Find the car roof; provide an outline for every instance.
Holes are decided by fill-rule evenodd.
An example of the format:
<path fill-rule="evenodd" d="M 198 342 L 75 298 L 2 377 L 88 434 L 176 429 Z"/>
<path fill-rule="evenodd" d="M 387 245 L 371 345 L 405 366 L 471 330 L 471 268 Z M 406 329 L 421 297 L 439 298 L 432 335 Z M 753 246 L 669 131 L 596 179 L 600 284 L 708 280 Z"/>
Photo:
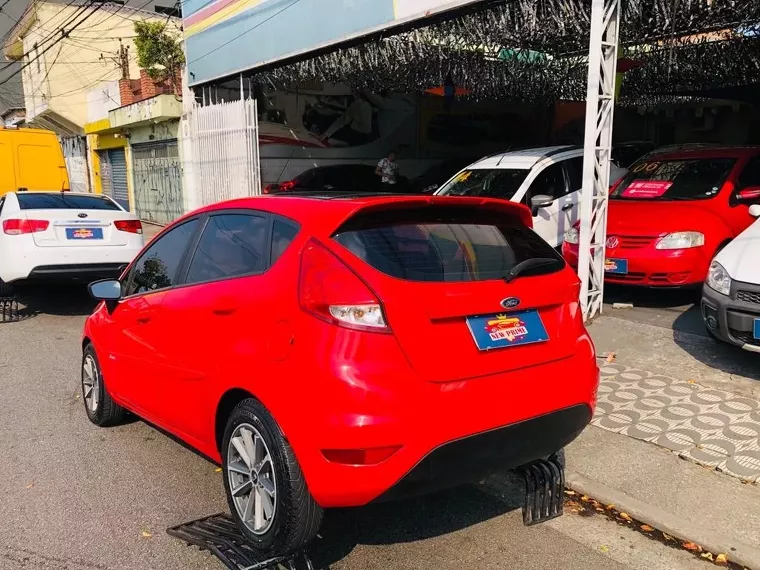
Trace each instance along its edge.
<path fill-rule="evenodd" d="M 250 209 L 262 211 L 294 220 L 299 223 L 314 235 L 328 236 L 348 219 L 361 210 L 368 208 L 381 209 L 406 206 L 455 205 L 489 206 L 506 212 L 512 212 L 521 217 L 526 224 L 532 222 L 530 211 L 523 205 L 504 200 L 478 197 L 460 197 L 407 194 L 330 192 L 299 192 L 295 191 L 284 194 L 256 196 L 225 201 L 207 206 L 183 216 L 174 225 L 182 220 L 202 214 L 223 210 Z"/>
<path fill-rule="evenodd" d="M 563 145 L 559 146 L 539 147 L 507 151 L 498 153 L 485 157 L 470 165 L 472 169 L 493 168 L 506 168 L 529 169 L 542 160 L 558 154 L 575 150 L 582 151 L 582 147 L 570 145 Z"/>
<path fill-rule="evenodd" d="M 703 158 L 733 158 L 738 159 L 755 156 L 760 154 L 760 146 L 710 146 L 708 147 L 698 147 L 675 149 L 665 149 L 661 151 L 655 149 L 645 157 L 649 159 L 656 158 L 666 160 Z"/>

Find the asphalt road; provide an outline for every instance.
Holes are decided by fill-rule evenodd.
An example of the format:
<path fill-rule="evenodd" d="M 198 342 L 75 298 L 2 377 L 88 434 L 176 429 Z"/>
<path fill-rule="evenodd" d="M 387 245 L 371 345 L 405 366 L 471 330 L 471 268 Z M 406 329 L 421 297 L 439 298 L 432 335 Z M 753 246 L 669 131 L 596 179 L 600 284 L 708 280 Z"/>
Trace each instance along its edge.
<path fill-rule="evenodd" d="M 214 466 L 139 420 L 113 429 L 98 429 L 86 421 L 79 389 L 80 330 L 92 305 L 81 288 L 68 290 L 35 290 L 22 296 L 28 305 L 21 323 L 0 323 L 0 526 L 0 569 L 71 570 L 221 570 L 222 566 L 209 555 L 186 546 L 165 534 L 166 527 L 225 510 L 221 477 Z M 329 513 L 314 555 L 319 567 L 339 569 L 539 569 L 588 570 L 709 568 L 704 562 L 599 517 L 582 518 L 572 513 L 529 529 L 522 525 L 516 481 L 507 478 L 451 491 L 421 500 Z"/>

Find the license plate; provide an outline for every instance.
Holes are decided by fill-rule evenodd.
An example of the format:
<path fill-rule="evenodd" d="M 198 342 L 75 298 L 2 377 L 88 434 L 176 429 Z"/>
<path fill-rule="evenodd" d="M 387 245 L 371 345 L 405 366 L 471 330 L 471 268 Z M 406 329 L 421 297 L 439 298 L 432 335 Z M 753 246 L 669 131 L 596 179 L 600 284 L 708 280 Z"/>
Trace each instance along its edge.
<path fill-rule="evenodd" d="M 760 340 L 760 319 L 756 319 L 754 320 L 753 329 L 753 338 L 756 340 Z"/>
<path fill-rule="evenodd" d="M 66 237 L 70 240 L 92 240 L 103 239 L 103 232 L 102 228 L 83 228 L 66 228 Z"/>
<path fill-rule="evenodd" d="M 606 259 L 604 265 L 606 273 L 613 274 L 617 274 L 624 275 L 628 273 L 628 264 L 627 260 L 621 259 Z"/>
<path fill-rule="evenodd" d="M 467 317 L 466 322 L 478 349 L 484 351 L 521 345 L 539 343 L 548 341 L 549 337 L 539 314 L 535 309 L 511 313 L 501 313 L 484 316 Z"/>

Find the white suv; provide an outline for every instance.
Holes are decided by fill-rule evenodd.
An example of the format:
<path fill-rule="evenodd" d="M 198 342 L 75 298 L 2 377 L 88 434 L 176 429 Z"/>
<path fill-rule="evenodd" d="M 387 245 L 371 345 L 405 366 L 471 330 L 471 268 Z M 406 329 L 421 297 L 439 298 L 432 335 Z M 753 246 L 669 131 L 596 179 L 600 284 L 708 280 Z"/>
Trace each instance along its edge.
<path fill-rule="evenodd" d="M 534 230 L 546 241 L 555 248 L 561 247 L 564 235 L 578 220 L 583 163 L 583 148 L 571 146 L 557 146 L 505 152 L 485 157 L 462 170 L 438 189 L 436 195 L 459 195 L 501 198 L 525 204 L 532 209 L 534 220 Z M 611 168 L 610 185 L 625 175 L 628 171 L 613 164 Z"/>

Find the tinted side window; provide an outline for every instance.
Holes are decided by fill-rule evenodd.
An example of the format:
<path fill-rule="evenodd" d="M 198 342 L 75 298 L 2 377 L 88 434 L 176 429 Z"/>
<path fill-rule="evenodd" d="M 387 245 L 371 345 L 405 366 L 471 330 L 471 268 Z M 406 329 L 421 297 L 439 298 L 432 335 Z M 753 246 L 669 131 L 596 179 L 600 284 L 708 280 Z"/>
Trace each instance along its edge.
<path fill-rule="evenodd" d="M 739 190 L 752 186 L 760 186 L 760 157 L 755 157 L 749 161 L 742 172 L 739 177 Z"/>
<path fill-rule="evenodd" d="M 298 232 L 298 228 L 294 223 L 276 218 L 273 223 L 273 228 L 271 246 L 271 266 L 275 263 L 295 238 Z"/>
<path fill-rule="evenodd" d="M 545 168 L 538 176 L 531 185 L 530 192 L 530 196 L 547 195 L 557 199 L 567 194 L 567 186 L 564 177 L 562 163 L 556 163 Z"/>
<path fill-rule="evenodd" d="M 583 157 L 578 158 L 575 158 L 564 161 L 564 165 L 566 166 L 568 175 L 569 184 L 570 188 L 569 187 L 570 193 L 581 189 L 582 185 L 583 167 Z"/>
<path fill-rule="evenodd" d="M 156 240 L 145 252 L 136 263 L 130 273 L 126 292 L 126 296 L 167 288 L 175 284 L 179 268 L 186 250 L 198 226 L 198 219 L 181 224 Z"/>
<path fill-rule="evenodd" d="M 186 283 L 196 283 L 219 279 L 259 273 L 267 268 L 266 250 L 268 243 L 269 218 L 263 215 L 241 214 L 222 214 L 212 216 L 204 229 L 188 270 Z"/>

